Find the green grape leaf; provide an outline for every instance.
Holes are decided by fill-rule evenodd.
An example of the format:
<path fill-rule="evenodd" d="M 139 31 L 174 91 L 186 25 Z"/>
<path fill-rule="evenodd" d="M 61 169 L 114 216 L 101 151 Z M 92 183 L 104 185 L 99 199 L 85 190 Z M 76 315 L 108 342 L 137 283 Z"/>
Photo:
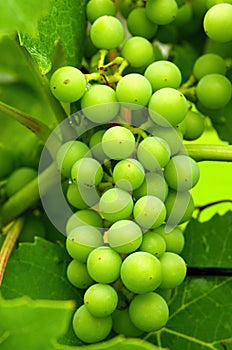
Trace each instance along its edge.
<path fill-rule="evenodd" d="M 226 106 L 219 110 L 212 111 L 214 110 L 209 111 L 209 116 L 215 128 L 216 129 L 221 140 L 228 141 L 231 145 L 232 143 L 232 116 L 231 112 L 232 108 L 232 99 Z"/>
<path fill-rule="evenodd" d="M 170 54 L 169 60 L 170 60 L 178 66 L 181 71 L 182 75 L 182 83 L 189 79 L 190 75 L 191 76 L 194 63 L 199 54 L 198 53 L 194 47 L 187 42 L 185 42 L 180 45 L 175 45 L 171 50 L 169 56 Z"/>
<path fill-rule="evenodd" d="M 52 350 L 52 343 L 68 330 L 66 326 L 70 324 L 73 311 L 75 306 L 73 301 L 62 301 L 40 300 L 32 300 L 26 297 L 9 300 L 0 299 L 0 346 L 1 350 L 10 350 L 14 349 L 21 350 Z"/>
<path fill-rule="evenodd" d="M 217 350 L 221 349 L 232 350 L 232 335 L 231 331 L 232 317 L 232 278 L 218 277 L 209 277 L 205 278 L 199 277 L 192 277 L 187 279 L 183 285 L 178 290 L 170 306 L 170 317 L 166 326 L 158 333 L 161 338 L 161 342 L 162 346 L 167 347 L 172 350 L 186 349 L 191 350 Z"/>
<path fill-rule="evenodd" d="M 75 299 L 80 307 L 82 301 L 80 291 L 69 283 L 66 277 L 66 271 L 67 265 L 70 260 L 65 248 L 55 243 L 53 243 L 39 237 L 36 237 L 34 243 L 20 243 L 18 248 L 14 250 L 8 262 L 5 272 L 1 289 L 2 296 L 6 299 L 21 297 L 25 295 L 33 299 L 45 299 L 58 300 Z"/>
<path fill-rule="evenodd" d="M 83 49 L 85 37 L 86 25 L 85 8 L 86 0 L 50 0 L 49 13 L 38 21 L 38 33 L 33 36 L 23 32 L 20 37 L 22 46 L 23 44 L 35 59 L 41 70 L 42 74 L 46 74 L 51 70 L 53 63 L 53 55 L 57 57 L 55 53 L 58 50 L 65 55 L 66 64 L 80 67 L 83 53 Z M 61 47 L 62 47 L 64 52 L 62 52 Z M 54 65 L 58 64 L 55 61 Z"/>
<path fill-rule="evenodd" d="M 35 1 L 21 0 L 8 0 L 0 2 L 0 34 L 10 33 L 14 33 L 20 30 L 25 30 L 32 33 L 36 30 L 37 24 L 38 19 L 43 15 L 45 15 L 48 9 L 48 1 L 46 0 Z"/>
<path fill-rule="evenodd" d="M 190 221 L 185 230 L 186 243 L 182 255 L 189 267 L 209 267 L 232 268 L 232 212 L 230 211 L 222 216 L 216 215 L 209 221 L 201 223 L 194 219 Z"/>

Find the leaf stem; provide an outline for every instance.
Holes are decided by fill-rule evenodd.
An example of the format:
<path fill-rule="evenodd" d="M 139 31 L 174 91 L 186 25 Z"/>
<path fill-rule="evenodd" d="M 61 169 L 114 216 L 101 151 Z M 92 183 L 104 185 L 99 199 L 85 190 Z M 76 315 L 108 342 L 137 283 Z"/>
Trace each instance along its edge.
<path fill-rule="evenodd" d="M 26 127 L 34 133 L 41 139 L 44 144 L 51 132 L 51 130 L 44 123 L 21 111 L 15 108 L 0 101 L 0 111 L 1 111 L 8 116 L 21 124 Z"/>
<path fill-rule="evenodd" d="M 220 161 L 231 162 L 232 160 L 232 145 L 218 145 L 198 144 L 185 144 L 186 149 L 188 153 L 188 155 L 197 161 Z"/>
<path fill-rule="evenodd" d="M 12 251 L 23 227 L 24 219 L 21 217 L 16 220 L 10 228 L 7 234 L 3 244 L 0 251 L 0 285 L 1 285 L 3 278 L 6 266 Z"/>

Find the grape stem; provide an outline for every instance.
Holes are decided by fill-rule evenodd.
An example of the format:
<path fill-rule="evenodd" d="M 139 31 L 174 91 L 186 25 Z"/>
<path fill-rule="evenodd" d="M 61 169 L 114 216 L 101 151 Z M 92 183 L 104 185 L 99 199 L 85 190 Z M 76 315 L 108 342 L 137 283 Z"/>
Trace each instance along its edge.
<path fill-rule="evenodd" d="M 188 153 L 188 155 L 197 161 L 220 161 L 231 162 L 232 160 L 232 145 L 218 145 L 198 144 L 185 144 L 185 147 Z"/>
<path fill-rule="evenodd" d="M 8 232 L 6 233 L 6 237 L 0 251 L 0 285 L 1 285 L 6 267 L 10 256 L 17 240 L 23 227 L 24 219 L 21 217 L 16 220 L 10 225 L 9 226 Z"/>

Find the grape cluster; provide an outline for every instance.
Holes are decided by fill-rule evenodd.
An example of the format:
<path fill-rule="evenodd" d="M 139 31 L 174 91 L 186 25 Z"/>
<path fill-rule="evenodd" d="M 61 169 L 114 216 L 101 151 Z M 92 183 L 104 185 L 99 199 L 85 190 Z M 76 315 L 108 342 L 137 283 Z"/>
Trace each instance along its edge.
<path fill-rule="evenodd" d="M 87 4 L 86 13 L 89 24 L 84 55 L 83 70 L 70 66 L 58 68 L 51 76 L 50 87 L 53 94 L 63 104 L 72 103 L 81 108 L 83 119 L 93 128 L 74 140 L 64 142 L 57 152 L 57 164 L 63 178 L 69 181 L 65 195 L 74 212 L 66 224 L 66 248 L 72 259 L 67 268 L 67 277 L 72 284 L 83 291 L 83 304 L 76 311 L 73 318 L 73 328 L 78 338 L 87 343 L 95 343 L 108 337 L 111 331 L 133 337 L 159 330 L 167 323 L 169 315 L 168 302 L 174 289 L 182 283 L 186 275 L 186 263 L 180 255 L 184 246 L 184 236 L 180 225 L 191 218 L 194 208 L 191 190 L 197 183 L 200 175 L 198 165 L 187 153 L 182 140 L 195 140 L 201 136 L 205 127 L 205 116 L 210 111 L 217 111 L 231 103 L 232 89 L 226 59 L 217 52 L 206 52 L 197 58 L 188 81 L 183 81 L 182 69 L 163 54 L 159 44 L 174 42 L 180 34 L 190 36 L 202 26 L 206 37 L 217 42 L 230 45 L 232 38 L 232 6 L 230 1 L 219 4 L 215 1 L 148 0 L 140 2 L 125 0 L 118 7 L 110 0 L 90 0 Z M 188 23 L 195 24 L 183 33 L 183 29 Z"/>

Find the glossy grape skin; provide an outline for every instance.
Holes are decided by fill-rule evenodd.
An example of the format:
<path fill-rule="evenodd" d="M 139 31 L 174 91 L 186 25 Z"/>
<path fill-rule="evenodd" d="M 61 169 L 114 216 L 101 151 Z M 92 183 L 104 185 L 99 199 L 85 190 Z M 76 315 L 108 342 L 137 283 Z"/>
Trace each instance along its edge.
<path fill-rule="evenodd" d="M 119 46 L 122 42 L 124 38 L 124 31 L 123 27 L 121 23 L 117 18 L 113 16 L 109 16 L 105 15 L 98 18 L 94 21 L 91 27 L 90 32 L 90 36 L 93 43 L 98 49 L 113 49 Z"/>
<path fill-rule="evenodd" d="M 169 23 L 173 22 L 176 16 L 178 11 L 178 7 L 176 1 L 174 0 L 158 0 L 154 1 L 152 0 L 148 0 L 145 7 L 146 11 L 146 14 L 149 19 L 156 24 L 163 25 L 169 24 Z"/>
<path fill-rule="evenodd" d="M 170 189 L 167 197 L 165 201 L 165 205 L 167 213 L 166 220 L 168 226 L 174 227 L 191 219 L 194 209 L 194 202 L 191 193 L 187 191 L 185 192 L 178 192 L 171 190 Z"/>
<path fill-rule="evenodd" d="M 208 74 L 215 73 L 216 73 L 224 75 L 226 74 L 226 63 L 224 59 L 219 55 L 214 53 L 206 53 L 198 58 L 194 63 L 193 69 L 193 73 L 197 80 L 199 80 L 204 76 Z"/>
<path fill-rule="evenodd" d="M 121 55 L 125 58 L 126 58 L 129 63 L 132 67 L 144 67 L 149 65 L 154 59 L 154 51 L 151 43 L 146 39 L 142 37 L 138 36 L 134 36 L 129 38 L 123 43 L 121 50 Z"/>
<path fill-rule="evenodd" d="M 90 0 L 86 5 L 86 11 L 87 19 L 92 23 L 98 18 L 105 15 L 115 16 L 116 12 L 116 8 L 114 2 L 110 0 Z"/>
<path fill-rule="evenodd" d="M 141 36 L 147 39 L 149 39 L 153 38 L 157 31 L 158 27 L 158 25 L 156 25 L 148 19 L 145 12 L 145 8 L 139 7 L 137 7 L 130 12 L 127 18 L 127 27 L 130 33 L 134 36 Z"/>
<path fill-rule="evenodd" d="M 78 288 L 83 289 L 87 289 L 90 285 L 94 284 L 94 280 L 92 279 L 88 273 L 87 269 L 86 264 L 83 263 L 77 260 L 73 259 L 69 264 L 67 267 L 67 272 L 66 270 L 67 277 L 71 284 Z"/>
<path fill-rule="evenodd" d="M 135 220 L 141 227 L 146 228 L 148 229 L 157 227 L 161 225 L 164 221 L 166 217 L 166 209 L 164 203 L 158 198 L 154 196 L 148 195 L 146 196 L 140 197 L 135 203 L 133 211 L 133 215 Z"/>
<path fill-rule="evenodd" d="M 119 110 L 119 105 L 116 96 L 116 92 L 111 88 L 106 85 L 94 84 L 89 87 L 84 95 L 81 100 L 81 107 L 85 116 L 91 121 L 97 123 L 106 123 L 114 119 L 117 114 Z"/>
<path fill-rule="evenodd" d="M 87 289 L 84 295 L 84 303 L 86 307 L 91 314 L 96 317 L 104 317 L 108 316 L 112 314 L 116 308 L 118 303 L 118 295 L 115 289 L 111 286 L 107 284 L 106 284 L 96 283 L 98 284 L 94 284 Z"/>
<path fill-rule="evenodd" d="M 166 251 L 171 252 L 178 254 L 180 254 L 182 251 L 184 247 L 185 242 L 185 238 L 184 235 L 182 231 L 179 227 L 171 228 L 165 225 L 161 225 L 160 227 L 156 228 L 154 232 L 162 236 L 166 243 Z"/>
<path fill-rule="evenodd" d="M 158 173 L 152 172 L 147 172 L 145 175 L 145 179 L 140 187 L 133 191 L 133 196 L 137 199 L 146 195 L 152 195 L 159 198 L 162 202 L 166 199 L 168 192 L 168 186 L 165 180 L 163 175 Z"/>
<path fill-rule="evenodd" d="M 171 288 L 171 289 L 175 288 L 181 284 L 184 280 L 186 275 L 187 270 L 185 262 L 181 256 L 175 253 L 170 252 L 166 252 L 160 257 L 160 261 L 162 269 L 162 281 L 160 285 L 160 288 Z"/>
<path fill-rule="evenodd" d="M 105 339 L 109 334 L 111 330 L 112 326 L 112 316 L 103 317 L 99 318 L 100 317 L 94 317 L 87 309 L 85 305 L 83 305 L 78 308 L 74 314 L 72 323 L 73 325 L 73 329 L 77 337 L 84 342 L 89 343 L 96 343 Z"/>
<path fill-rule="evenodd" d="M 74 182 L 81 185 L 90 186 L 94 186 L 98 185 L 101 181 L 103 177 L 103 170 L 101 164 L 96 160 L 92 158 L 86 157 L 76 161 L 72 167 L 71 172 L 71 177 Z"/>
<path fill-rule="evenodd" d="M 85 156 L 91 156 L 91 153 L 89 147 L 83 142 L 76 140 L 74 141 L 67 141 L 66 143 L 62 144 L 57 153 L 56 159 L 57 161 L 58 167 L 61 172 L 62 175 L 68 178 L 71 176 L 71 169 L 74 163 Z"/>
<path fill-rule="evenodd" d="M 133 201 L 131 195 L 127 192 L 121 189 L 117 188 L 113 188 L 104 192 L 100 199 L 99 204 L 99 209 L 103 217 L 107 220 L 113 222 L 115 222 L 121 219 L 126 219 L 132 214 L 133 208 Z"/>
<path fill-rule="evenodd" d="M 122 254 L 128 254 L 138 249 L 142 241 L 142 231 L 140 227 L 134 222 L 130 220 L 120 220 L 111 225 L 111 226 L 107 232 L 107 236 L 108 242 L 111 248 L 112 248 L 116 251 Z"/>
<path fill-rule="evenodd" d="M 102 219 L 98 212 L 92 209 L 81 209 L 83 210 L 79 210 L 71 215 L 67 221 L 66 226 L 66 233 L 68 236 L 70 232 L 77 227 L 85 225 L 88 225 L 98 227 L 102 229 L 103 225 Z"/>
<path fill-rule="evenodd" d="M 143 167 L 140 162 L 139 162 L 135 159 L 131 158 L 127 158 L 118 162 L 115 166 L 113 170 L 113 178 L 116 185 L 118 187 L 127 191 L 135 190 L 137 188 L 142 184 L 144 180 L 145 172 Z"/>
<path fill-rule="evenodd" d="M 165 87 L 167 88 L 162 88 L 154 92 L 149 102 L 148 109 L 149 107 L 150 116 L 153 121 L 159 125 L 166 127 L 175 126 L 179 124 L 184 118 L 187 112 L 188 108 L 187 101 L 185 97 L 181 92 L 176 89 Z"/>
<path fill-rule="evenodd" d="M 178 88 L 180 85 L 182 80 L 182 76 L 179 68 L 172 62 L 165 60 L 160 60 L 152 63 L 147 67 L 144 73 L 144 75 L 150 82 L 151 83 L 153 92 L 165 87 Z"/>
<path fill-rule="evenodd" d="M 116 95 L 118 100 L 122 105 L 131 109 L 141 108 L 141 106 L 146 106 L 148 103 L 152 94 L 152 88 L 150 83 L 143 75 L 135 73 L 131 73 L 124 76 L 120 79 L 116 87 Z"/>
<path fill-rule="evenodd" d="M 141 336 L 144 332 L 135 327 L 131 320 L 130 319 L 129 314 L 129 308 L 125 309 L 116 309 L 112 315 L 113 323 L 112 329 L 118 334 L 123 335 L 127 337 L 137 337 Z"/>
<path fill-rule="evenodd" d="M 95 188 L 83 185 L 81 187 L 80 183 L 78 186 L 76 183 L 72 183 L 68 185 L 68 186 L 66 194 L 67 201 L 75 208 L 80 209 L 86 209 L 93 206 L 93 205 L 97 203 L 99 199 L 99 195 Z"/>
<path fill-rule="evenodd" d="M 115 126 L 106 130 L 102 138 L 102 147 L 105 154 L 111 159 L 124 159 L 130 157 L 133 152 L 134 152 L 135 148 L 135 138 L 133 134 L 129 129 L 125 128 L 122 126 Z"/>
<path fill-rule="evenodd" d="M 10 175 L 7 180 L 6 187 L 6 193 L 8 197 L 9 197 L 16 193 L 17 192 L 37 176 L 37 172 L 35 169 L 27 167 L 20 167 L 22 168 L 15 169 Z"/>
<path fill-rule="evenodd" d="M 217 4 L 210 8 L 206 13 L 204 17 L 203 23 L 204 29 L 208 37 L 217 42 L 228 42 L 232 40 L 232 28 L 231 24 L 232 16 L 232 5 L 230 4 L 222 3 L 224 4 Z"/>
<path fill-rule="evenodd" d="M 183 121 L 185 128 L 183 135 L 183 136 L 185 140 L 190 140 L 190 141 L 198 139 L 203 133 L 205 129 L 205 118 L 201 113 L 189 110 L 186 115 L 184 120 Z"/>
<path fill-rule="evenodd" d="M 151 231 L 144 233 L 142 243 L 139 250 L 144 251 L 154 255 L 155 256 L 159 258 L 166 250 L 166 243 L 163 237 L 160 235 L 154 230 L 155 231 Z"/>
<path fill-rule="evenodd" d="M 138 159 L 145 169 L 152 171 L 160 170 L 167 164 L 170 159 L 170 153 L 171 155 L 170 149 L 166 141 L 158 137 L 154 136 L 149 136 L 142 140 L 139 144 L 137 150 L 137 157 Z"/>
<path fill-rule="evenodd" d="M 142 294 L 150 292 L 156 289 L 160 284 L 162 280 L 160 261 L 153 255 L 147 252 L 139 251 L 131 254 L 126 257 L 123 262 L 121 268 L 120 276 L 123 283 L 129 290 L 135 293 Z"/>
<path fill-rule="evenodd" d="M 93 250 L 88 257 L 87 264 L 87 268 L 90 275 L 96 282 L 109 284 L 117 280 L 119 276 L 122 262 L 120 255 L 115 251 L 111 248 L 107 246 L 102 246 L 104 247 L 99 247 Z"/>
<path fill-rule="evenodd" d="M 80 70 L 74 67 L 70 66 L 64 66 L 57 69 L 52 75 L 50 81 L 50 89 L 53 94 L 59 101 L 69 103 L 74 102 L 80 99 L 84 95 L 86 88 L 86 84 L 87 84 L 85 76 Z"/>
<path fill-rule="evenodd" d="M 164 176 L 166 181 L 171 188 L 177 191 L 181 191 L 181 192 L 189 190 L 196 185 L 198 181 L 200 176 L 200 172 L 199 167 L 195 160 L 185 155 L 177 155 L 172 158 L 166 166 L 164 172 Z"/>
<path fill-rule="evenodd" d="M 175 128 L 171 127 L 166 127 L 156 126 L 152 132 L 153 136 L 157 136 L 163 139 L 167 142 L 171 152 L 171 155 L 175 155 L 176 154 L 180 151 L 183 146 L 182 141 L 183 143 L 183 136 L 179 130 Z M 185 115 L 185 117 L 184 120 L 186 117 Z"/>
<path fill-rule="evenodd" d="M 169 311 L 168 306 L 166 302 L 163 297 L 158 294 L 154 292 L 150 292 L 142 295 L 137 295 L 132 301 L 129 307 L 129 312 L 130 318 L 133 323 L 137 328 L 142 330 L 146 332 L 152 332 L 156 331 L 160 329 L 167 323 L 169 315 Z"/>
<path fill-rule="evenodd" d="M 196 90 L 197 97 L 204 107 L 211 109 L 220 109 L 224 107 L 230 100 L 232 95 L 232 88 L 230 80 L 224 76 L 216 73 L 206 75 L 200 79 L 197 85 Z"/>
<path fill-rule="evenodd" d="M 66 247 L 67 251 L 71 257 L 84 263 L 86 262 L 89 255 L 91 251 L 95 249 L 95 248 L 103 245 L 104 243 L 102 234 L 97 228 L 93 226 L 86 225 L 84 226 L 80 226 L 75 229 L 72 230 L 68 236 L 66 240 Z"/>

